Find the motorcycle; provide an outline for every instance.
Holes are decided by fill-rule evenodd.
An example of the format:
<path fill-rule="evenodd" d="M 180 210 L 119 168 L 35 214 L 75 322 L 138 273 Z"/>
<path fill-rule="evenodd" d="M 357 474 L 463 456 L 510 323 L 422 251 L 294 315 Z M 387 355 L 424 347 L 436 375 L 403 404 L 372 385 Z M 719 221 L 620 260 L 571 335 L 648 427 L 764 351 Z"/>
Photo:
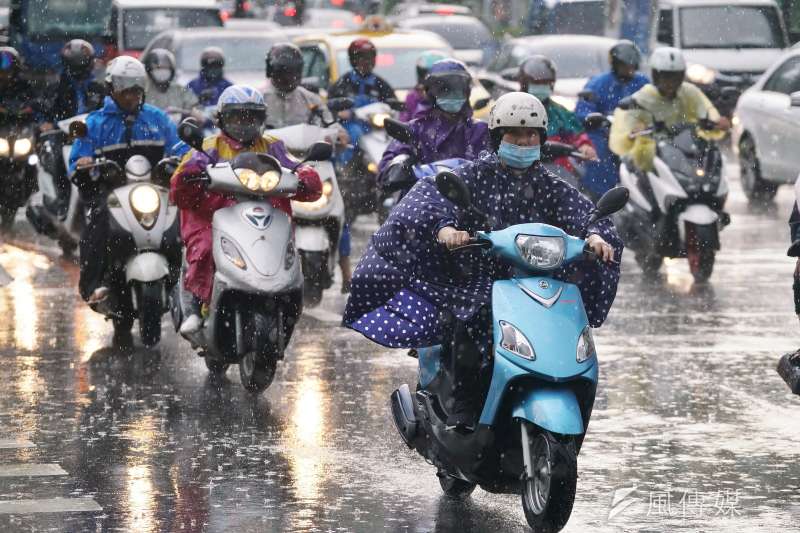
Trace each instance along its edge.
<path fill-rule="evenodd" d="M 207 182 L 208 189 L 234 195 L 238 201 L 235 205 L 215 211 L 212 223 L 213 257 L 216 268 L 207 316 L 200 331 L 188 338 L 202 356 L 209 371 L 215 375 L 223 375 L 231 364 L 238 364 L 242 385 L 250 392 L 259 393 L 270 385 L 302 309 L 303 278 L 293 235 L 292 222 L 288 214 L 270 205 L 269 197 L 291 197 L 298 189 L 299 179 L 293 170 L 284 169 L 275 158 L 266 154 L 245 152 L 228 161 L 209 164 L 204 175 L 196 179 Z M 196 150 L 202 152 L 203 132 L 195 122 L 186 119 L 178 129 L 180 138 Z M 182 280 L 174 289 L 172 300 L 172 317 L 177 332 L 185 313 L 182 304 L 188 297 Z M 325 161 L 331 157 L 331 144 L 318 142 L 307 151 L 305 161 Z"/>
<path fill-rule="evenodd" d="M 26 217 L 36 231 L 40 234 L 57 241 L 65 256 L 70 257 L 77 247 L 84 224 L 84 208 L 76 186 L 66 179 L 67 165 L 72 141 L 87 115 L 83 114 L 58 122 L 57 128 L 40 133 L 38 147 L 39 171 L 37 175 L 38 189 L 28 200 L 26 208 Z M 58 182 L 59 177 L 64 178 L 63 189 L 59 190 Z"/>
<path fill-rule="evenodd" d="M 405 383 L 392 393 L 390 403 L 393 420 L 405 444 L 435 466 L 443 493 L 453 498 L 465 498 L 479 485 L 488 492 L 519 493 L 528 524 L 537 532 L 558 532 L 568 521 L 576 493 L 577 457 L 587 428 L 596 392 L 599 365 L 592 334 L 577 286 L 552 277 L 551 272 L 569 263 L 593 256 L 584 239 L 547 224 L 518 224 L 499 231 L 479 231 L 463 249 L 480 248 L 513 264 L 516 270 L 513 278 L 494 282 L 492 295 L 493 367 L 475 431 L 465 432 L 447 429 L 447 416 L 453 405 L 453 378 L 446 361 L 474 348 L 460 341 L 416 350 L 419 367 L 416 393 Z M 485 221 L 486 216 L 471 205 L 469 190 L 461 179 L 451 172 L 436 175 L 436 188 L 462 210 L 462 215 Z M 625 206 L 629 191 L 616 187 L 600 199 L 586 226 L 610 215 Z"/>
<path fill-rule="evenodd" d="M 0 197 L 0 230 L 7 232 L 11 231 L 18 208 L 24 205 L 36 188 L 36 176 L 38 157 L 33 151 L 36 144 L 36 133 L 34 115 L 31 107 L 11 104 L 0 108 L 0 168 L 0 183 L 3 193 Z"/>
<path fill-rule="evenodd" d="M 318 173 L 322 182 L 323 194 L 318 200 L 311 202 L 291 201 L 295 231 L 295 245 L 300 257 L 303 275 L 305 279 L 303 289 L 304 305 L 315 306 L 321 302 L 323 290 L 332 286 L 339 245 L 345 218 L 343 201 L 332 162 L 326 160 L 308 162 Z M 299 124 L 283 128 L 267 130 L 266 134 L 280 139 L 291 153 L 301 159 L 314 144 L 335 137 L 338 130 L 310 124 Z"/>
<path fill-rule="evenodd" d="M 105 151 L 93 164 L 78 168 L 71 177 L 73 183 L 103 182 L 109 192 L 102 192 L 108 213 L 108 253 L 104 284 L 110 288 L 110 294 L 99 302 L 90 304 L 91 308 L 113 322 L 115 333 L 130 330 L 134 320 L 138 319 L 141 342 L 147 347 L 155 346 L 161 340 L 161 317 L 168 309 L 168 296 L 178 277 L 181 245 L 179 234 L 178 209 L 169 203 L 168 194 L 169 180 L 178 163 L 177 158 L 158 159 L 163 153 L 162 147 L 126 146 Z M 152 160 L 157 161 L 154 170 Z"/>
<path fill-rule="evenodd" d="M 698 124 L 679 124 L 669 127 L 654 121 L 653 127 L 632 134 L 632 138 L 643 136 L 652 138 L 656 146 L 656 155 L 653 162 L 654 170 L 644 173 L 638 172 L 631 161 L 623 160 L 620 166 L 620 183 L 631 191 L 631 202 L 615 218 L 615 224 L 626 243 L 635 253 L 636 260 L 646 276 L 655 276 L 665 258 L 688 257 L 690 270 L 696 282 L 705 283 L 713 273 L 716 251 L 720 249 L 719 232 L 730 223 L 730 215 L 723 210 L 729 189 L 727 181 L 722 174 L 722 158 L 714 136 L 715 122 L 703 118 Z M 618 106 L 624 110 L 641 109 L 632 98 L 625 98 Z"/>

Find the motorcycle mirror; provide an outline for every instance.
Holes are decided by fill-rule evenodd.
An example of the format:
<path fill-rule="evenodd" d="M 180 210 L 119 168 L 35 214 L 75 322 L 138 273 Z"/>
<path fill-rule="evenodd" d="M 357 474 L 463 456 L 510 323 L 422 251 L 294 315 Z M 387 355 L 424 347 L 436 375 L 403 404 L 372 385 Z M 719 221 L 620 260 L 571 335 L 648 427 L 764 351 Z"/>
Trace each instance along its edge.
<path fill-rule="evenodd" d="M 617 106 L 619 108 L 626 111 L 631 110 L 639 109 L 640 107 L 636 101 L 632 96 L 624 98 L 620 100 Z"/>
<path fill-rule="evenodd" d="M 309 149 L 303 161 L 303 162 L 312 161 L 327 161 L 332 157 L 333 151 L 332 145 L 329 143 L 320 141 L 313 144 Z"/>
<path fill-rule="evenodd" d="M 613 188 L 605 193 L 598 201 L 596 209 L 590 218 L 590 224 L 607 217 L 623 208 L 629 200 L 629 190 L 625 187 L 620 186 Z"/>
<path fill-rule="evenodd" d="M 83 121 L 77 120 L 69 124 L 69 135 L 72 139 L 85 138 L 88 134 L 88 129 L 86 125 Z"/>
<path fill-rule="evenodd" d="M 204 139 L 202 131 L 198 123 L 192 118 L 187 118 L 180 123 L 178 127 L 178 135 L 181 140 L 194 149 L 203 152 L 203 141 Z"/>
<path fill-rule="evenodd" d="M 330 111 L 334 114 L 345 110 L 350 109 L 355 105 L 353 99 L 346 97 L 340 97 L 338 98 L 332 98 L 327 101 L 327 106 Z"/>
<path fill-rule="evenodd" d="M 384 119 L 384 128 L 389 136 L 405 144 L 412 144 L 414 139 L 413 134 L 408 124 L 391 118 Z"/>
<path fill-rule="evenodd" d="M 448 171 L 441 171 L 436 175 L 435 180 L 436 187 L 439 192 L 458 207 L 464 209 L 468 209 L 471 205 L 471 197 L 469 189 L 461 178 L 452 172 Z"/>
<path fill-rule="evenodd" d="M 600 129 L 606 126 L 606 118 L 603 114 L 594 112 L 587 115 L 584 120 L 584 127 L 586 131 L 596 130 Z"/>
<path fill-rule="evenodd" d="M 554 141 L 546 141 L 542 147 L 541 152 L 541 159 L 545 162 L 549 162 L 559 158 L 570 156 L 575 149 L 572 145 L 567 144 Z"/>
<path fill-rule="evenodd" d="M 491 101 L 491 97 L 486 97 L 480 99 L 476 101 L 474 105 L 472 106 L 475 111 L 483 109 L 487 107 Z"/>
<path fill-rule="evenodd" d="M 511 68 L 507 68 L 501 71 L 500 74 L 501 78 L 507 81 L 518 81 L 519 68 L 513 67 Z"/>
<path fill-rule="evenodd" d="M 300 85 L 309 91 L 314 93 L 319 94 L 321 88 L 318 76 L 317 78 L 316 76 L 313 77 L 305 77 L 301 79 Z"/>

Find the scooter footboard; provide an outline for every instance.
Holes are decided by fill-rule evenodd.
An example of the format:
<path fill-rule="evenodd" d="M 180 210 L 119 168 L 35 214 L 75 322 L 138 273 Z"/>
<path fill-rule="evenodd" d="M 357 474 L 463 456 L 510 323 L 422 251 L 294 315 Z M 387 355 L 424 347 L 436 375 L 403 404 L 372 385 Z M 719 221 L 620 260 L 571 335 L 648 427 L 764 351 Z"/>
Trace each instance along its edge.
<path fill-rule="evenodd" d="M 572 389 L 562 385 L 537 385 L 536 387 L 524 390 L 518 396 L 512 409 L 512 417 L 526 420 L 531 423 L 553 433 L 565 435 L 580 435 L 584 433 L 584 427 L 582 415 L 579 403 L 575 393 Z"/>

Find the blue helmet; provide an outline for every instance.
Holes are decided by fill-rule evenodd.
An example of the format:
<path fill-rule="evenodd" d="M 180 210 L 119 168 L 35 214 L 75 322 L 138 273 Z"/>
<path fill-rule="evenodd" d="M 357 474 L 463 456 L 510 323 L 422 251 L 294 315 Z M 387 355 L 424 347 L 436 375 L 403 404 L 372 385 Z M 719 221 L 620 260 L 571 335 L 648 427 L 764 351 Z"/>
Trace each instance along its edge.
<path fill-rule="evenodd" d="M 431 66 L 437 62 L 448 58 L 448 55 L 439 50 L 427 50 L 429 51 L 422 52 L 418 58 L 416 64 L 417 79 L 418 83 L 422 83 L 429 72 Z"/>
<path fill-rule="evenodd" d="M 257 90 L 249 86 L 243 85 L 232 85 L 224 90 L 219 97 L 217 104 L 217 108 L 219 112 L 223 112 L 227 109 L 232 109 L 236 107 L 243 108 L 254 109 L 259 107 L 266 110 L 265 102 L 261 93 Z"/>
<path fill-rule="evenodd" d="M 263 97 L 260 92 L 253 88 L 245 85 L 233 85 L 224 90 L 217 101 L 217 117 L 220 129 L 230 137 L 246 144 L 251 144 L 261 134 L 261 130 L 266 120 L 266 107 Z M 231 121 L 231 117 L 236 117 L 240 120 Z"/>
<path fill-rule="evenodd" d="M 444 59 L 434 63 L 430 68 L 429 72 L 424 82 L 425 87 L 431 97 L 436 97 L 443 94 L 458 94 L 469 95 L 472 80 L 471 76 L 464 63 L 454 59 Z"/>

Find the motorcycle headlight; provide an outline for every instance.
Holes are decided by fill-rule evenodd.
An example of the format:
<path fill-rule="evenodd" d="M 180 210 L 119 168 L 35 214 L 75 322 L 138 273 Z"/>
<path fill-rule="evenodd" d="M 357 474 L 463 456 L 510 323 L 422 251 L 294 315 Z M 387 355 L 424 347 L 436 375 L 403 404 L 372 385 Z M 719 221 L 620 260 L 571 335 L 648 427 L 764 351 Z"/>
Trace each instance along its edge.
<path fill-rule="evenodd" d="M 590 327 L 586 326 L 579 337 L 576 350 L 576 359 L 578 363 L 584 362 L 594 355 L 596 352 L 592 332 Z"/>
<path fill-rule="evenodd" d="M 225 237 L 221 237 L 220 243 L 223 254 L 229 260 L 239 269 L 246 270 L 247 266 L 242 256 L 235 245 Z"/>
<path fill-rule="evenodd" d="M 256 191 L 269 192 L 277 186 L 280 180 L 281 174 L 276 170 L 272 169 L 268 170 L 262 174 L 258 174 L 255 170 L 243 168 L 235 170 L 237 177 L 242 185 L 251 191 Z"/>
<path fill-rule="evenodd" d="M 686 71 L 686 78 L 693 83 L 703 85 L 711 85 L 715 80 L 717 75 L 716 71 L 701 64 L 691 64 Z"/>
<path fill-rule="evenodd" d="M 0 156 L 4 157 L 9 155 L 10 151 L 10 147 L 7 139 L 3 138 L 0 138 Z"/>
<path fill-rule="evenodd" d="M 150 185 L 140 185 L 131 190 L 129 198 L 130 203 L 135 216 L 140 224 L 146 229 L 152 228 L 157 219 L 160 206 L 160 196 L 157 190 Z"/>
<path fill-rule="evenodd" d="M 15 141 L 14 146 L 14 157 L 22 157 L 27 156 L 30 152 L 33 145 L 31 139 L 27 138 L 20 138 Z"/>
<path fill-rule="evenodd" d="M 376 113 L 371 116 L 371 122 L 374 127 L 379 128 L 383 128 L 385 120 L 391 116 L 385 113 Z"/>
<path fill-rule="evenodd" d="M 523 334 L 515 326 L 500 319 L 499 323 L 501 330 L 501 335 L 500 346 L 504 349 L 509 351 L 519 356 L 532 361 L 536 359 L 535 352 L 531 344 Z"/>
<path fill-rule="evenodd" d="M 329 204 L 333 189 L 333 183 L 329 180 L 325 180 L 322 185 L 322 194 L 317 200 L 309 202 L 295 202 L 302 208 L 310 210 L 318 210 L 323 208 Z"/>
<path fill-rule="evenodd" d="M 518 251 L 528 264 L 534 268 L 547 270 L 559 267 L 563 261 L 566 249 L 566 243 L 562 237 L 550 237 L 521 234 L 517 236 L 515 241 Z"/>

